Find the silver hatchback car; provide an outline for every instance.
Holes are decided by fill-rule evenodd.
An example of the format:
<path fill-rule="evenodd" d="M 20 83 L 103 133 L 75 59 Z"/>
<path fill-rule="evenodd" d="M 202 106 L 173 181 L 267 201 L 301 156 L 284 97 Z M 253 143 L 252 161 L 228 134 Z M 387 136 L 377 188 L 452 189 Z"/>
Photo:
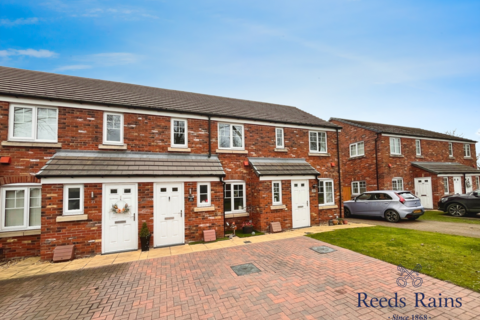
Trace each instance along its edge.
<path fill-rule="evenodd" d="M 366 192 L 358 196 L 354 200 L 344 201 L 344 209 L 345 217 L 349 217 L 352 215 L 375 216 L 383 217 L 390 222 L 397 222 L 401 219 L 408 218 L 406 219 L 413 220 L 417 219 L 426 212 L 421 204 L 420 199 L 408 191 L 403 191 L 384 190 L 380 191 L 374 191 Z"/>

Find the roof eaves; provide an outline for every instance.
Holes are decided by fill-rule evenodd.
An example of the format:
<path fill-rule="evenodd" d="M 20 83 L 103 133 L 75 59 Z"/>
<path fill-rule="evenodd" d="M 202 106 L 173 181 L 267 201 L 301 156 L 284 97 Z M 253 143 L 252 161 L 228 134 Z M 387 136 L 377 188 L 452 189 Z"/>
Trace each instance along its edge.
<path fill-rule="evenodd" d="M 337 121 L 350 125 L 362 128 L 368 130 L 378 133 L 382 133 L 382 131 L 381 130 L 377 130 L 373 128 L 366 126 L 360 125 L 356 123 L 351 122 L 345 119 L 337 118 L 332 117 L 332 118 L 329 119 L 329 121 L 333 121 L 331 120 Z"/>

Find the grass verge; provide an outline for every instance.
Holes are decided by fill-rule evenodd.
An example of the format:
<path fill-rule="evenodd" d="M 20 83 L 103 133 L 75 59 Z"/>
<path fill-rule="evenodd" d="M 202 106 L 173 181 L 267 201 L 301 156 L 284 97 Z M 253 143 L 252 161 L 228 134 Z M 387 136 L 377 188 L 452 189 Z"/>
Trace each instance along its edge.
<path fill-rule="evenodd" d="M 458 236 L 389 227 L 376 226 L 365 228 L 344 229 L 310 235 L 309 237 L 335 245 L 397 265 L 402 264 L 405 268 L 413 269 L 418 262 L 422 267 L 422 273 L 475 291 L 480 292 L 480 241 L 476 238 Z"/>
<path fill-rule="evenodd" d="M 438 211 L 427 211 L 417 220 L 428 220 L 444 222 L 462 223 L 471 224 L 480 224 L 480 219 L 476 218 L 472 218 L 454 217 L 451 216 L 446 213 Z"/>

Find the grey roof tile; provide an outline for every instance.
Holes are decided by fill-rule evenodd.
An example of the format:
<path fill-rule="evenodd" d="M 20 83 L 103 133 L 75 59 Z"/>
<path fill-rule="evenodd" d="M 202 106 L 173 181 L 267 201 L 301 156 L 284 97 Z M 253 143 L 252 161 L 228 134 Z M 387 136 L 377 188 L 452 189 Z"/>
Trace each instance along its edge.
<path fill-rule="evenodd" d="M 267 158 L 248 158 L 248 159 L 254 170 L 257 176 L 274 175 L 272 176 L 293 175 L 319 175 L 319 172 L 313 168 L 310 164 L 303 159 L 299 159 Z"/>
<path fill-rule="evenodd" d="M 412 162 L 411 164 L 414 166 L 429 172 L 437 174 L 480 174 L 480 170 L 469 166 L 458 163 L 448 162 Z"/>

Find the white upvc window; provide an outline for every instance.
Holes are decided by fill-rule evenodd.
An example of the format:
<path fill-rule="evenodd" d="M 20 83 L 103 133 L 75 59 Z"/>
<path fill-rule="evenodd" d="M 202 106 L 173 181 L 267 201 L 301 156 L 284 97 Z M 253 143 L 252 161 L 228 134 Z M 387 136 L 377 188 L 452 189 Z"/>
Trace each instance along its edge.
<path fill-rule="evenodd" d="M 453 143 L 450 142 L 448 146 L 449 150 L 449 156 L 452 157 L 453 157 Z"/>
<path fill-rule="evenodd" d="M 235 149 L 244 150 L 244 125 L 235 124 L 219 123 L 218 126 L 218 145 L 219 149 Z"/>
<path fill-rule="evenodd" d="M 63 215 L 76 215 L 84 213 L 84 185 L 80 184 L 81 185 L 64 185 L 63 209 Z"/>
<path fill-rule="evenodd" d="M 394 137 L 390 137 L 390 154 L 395 155 L 401 155 L 401 139 L 399 138 Z"/>
<path fill-rule="evenodd" d="M 366 182 L 364 181 L 353 181 L 352 184 L 352 195 L 357 195 L 363 193 L 367 191 L 366 184 Z"/>
<path fill-rule="evenodd" d="M 421 147 L 421 141 L 417 139 L 416 141 L 415 139 L 416 149 L 416 155 L 419 156 L 422 154 Z"/>
<path fill-rule="evenodd" d="M 276 127 L 275 132 L 276 148 L 284 148 L 284 129 L 282 128 L 277 128 Z"/>
<path fill-rule="evenodd" d="M 2 211 L 0 219 L 0 231 L 14 231 L 21 230 L 40 229 L 41 223 L 41 185 L 34 184 L 36 185 L 22 186 L 15 186 L 15 185 L 3 187 L 1 190 L 1 202 Z"/>
<path fill-rule="evenodd" d="M 364 149 L 364 142 L 362 141 L 360 142 L 358 142 L 350 144 L 350 157 L 362 156 L 365 154 Z"/>
<path fill-rule="evenodd" d="M 200 207 L 210 206 L 211 204 L 211 187 L 210 182 L 201 182 L 197 183 L 197 206 Z"/>
<path fill-rule="evenodd" d="M 124 118 L 123 114 L 104 112 L 104 121 L 103 125 L 104 129 L 103 140 L 104 144 L 115 144 L 120 145 L 124 143 Z"/>
<path fill-rule="evenodd" d="M 319 206 L 326 205 L 333 205 L 335 204 L 334 195 L 334 183 L 332 179 L 321 179 L 323 180 L 319 180 L 318 195 Z"/>
<path fill-rule="evenodd" d="M 282 185 L 281 181 L 272 181 L 272 204 L 275 205 L 281 205 L 282 203 Z"/>
<path fill-rule="evenodd" d="M 470 144 L 464 144 L 464 157 L 471 157 L 471 153 Z"/>
<path fill-rule="evenodd" d="M 396 191 L 400 191 L 404 190 L 403 183 L 403 178 L 399 177 L 397 177 L 392 179 L 392 189 Z"/>
<path fill-rule="evenodd" d="M 226 182 L 225 187 L 224 203 L 225 209 L 225 213 L 246 212 L 246 185 L 244 181 L 240 182 Z"/>
<path fill-rule="evenodd" d="M 476 178 L 476 185 L 477 185 L 476 189 L 479 190 L 480 190 L 480 178 L 478 175 Z"/>
<path fill-rule="evenodd" d="M 320 131 L 310 131 L 309 134 L 309 140 L 310 152 L 321 153 L 326 153 L 327 151 L 327 136 L 326 132 Z"/>
<path fill-rule="evenodd" d="M 187 148 L 188 146 L 188 125 L 187 120 L 183 119 L 172 119 L 171 122 L 171 145 L 172 147 L 183 148 Z"/>
<path fill-rule="evenodd" d="M 9 116 L 9 140 L 16 141 L 54 142 L 58 141 L 58 108 L 51 108 L 22 105 L 16 105 L 12 104 L 10 107 Z"/>
<path fill-rule="evenodd" d="M 448 177 L 444 177 L 443 179 L 444 187 L 444 194 L 449 194 L 449 179 Z"/>

